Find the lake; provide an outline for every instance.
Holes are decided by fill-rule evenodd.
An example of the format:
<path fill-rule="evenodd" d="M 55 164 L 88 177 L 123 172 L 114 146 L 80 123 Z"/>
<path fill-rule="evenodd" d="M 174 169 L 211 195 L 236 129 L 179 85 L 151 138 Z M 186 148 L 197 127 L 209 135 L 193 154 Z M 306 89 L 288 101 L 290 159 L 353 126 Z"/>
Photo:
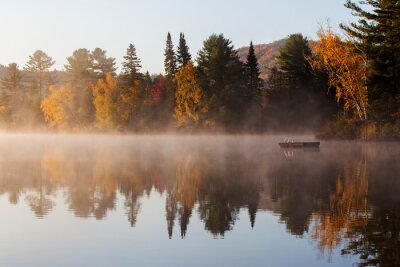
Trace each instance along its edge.
<path fill-rule="evenodd" d="M 277 143 L 285 138 L 278 136 L 135 136 L 22 134 L 1 134 L 0 140 L 0 266 L 252 266 L 400 266 L 400 143 L 322 142 L 319 150 L 281 150 Z M 303 135 L 297 139 L 312 139 Z"/>

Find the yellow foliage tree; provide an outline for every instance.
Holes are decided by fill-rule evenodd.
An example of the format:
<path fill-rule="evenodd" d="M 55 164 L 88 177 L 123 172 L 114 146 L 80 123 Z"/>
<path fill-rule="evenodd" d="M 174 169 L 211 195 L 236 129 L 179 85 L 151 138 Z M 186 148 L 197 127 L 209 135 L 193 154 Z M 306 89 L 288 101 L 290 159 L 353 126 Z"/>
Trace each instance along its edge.
<path fill-rule="evenodd" d="M 96 85 L 92 88 L 93 94 L 93 102 L 95 109 L 95 116 L 96 120 L 95 125 L 98 129 L 103 130 L 111 130 L 116 128 L 116 123 L 118 119 L 118 101 L 117 82 L 115 78 L 111 74 L 107 73 L 105 79 L 99 79 Z"/>
<path fill-rule="evenodd" d="M 192 61 L 188 61 L 175 75 L 175 81 L 177 86 L 176 91 L 176 100 L 175 115 L 178 127 L 191 126 L 199 125 L 202 119 L 202 115 L 207 111 L 207 109 L 203 102 L 203 91 L 196 79 L 196 72 Z"/>
<path fill-rule="evenodd" d="M 69 85 L 63 85 L 58 89 L 53 86 L 50 86 L 48 96 L 42 100 L 41 105 L 41 109 L 44 115 L 46 123 L 48 123 L 50 127 L 58 129 L 67 129 L 73 127 L 74 110 L 74 106 L 75 94 L 73 88 Z"/>
<path fill-rule="evenodd" d="M 324 71 L 328 74 L 329 80 L 329 85 L 336 89 L 336 97 L 337 101 L 343 100 L 345 110 L 354 110 L 360 120 L 367 120 L 368 95 L 366 83 L 367 61 L 366 57 L 362 51 L 358 49 L 353 42 L 346 40 L 342 40 L 340 36 L 334 33 L 330 27 L 326 29 L 321 28 L 318 33 L 319 39 L 312 48 L 315 58 L 309 59 L 313 67 Z"/>

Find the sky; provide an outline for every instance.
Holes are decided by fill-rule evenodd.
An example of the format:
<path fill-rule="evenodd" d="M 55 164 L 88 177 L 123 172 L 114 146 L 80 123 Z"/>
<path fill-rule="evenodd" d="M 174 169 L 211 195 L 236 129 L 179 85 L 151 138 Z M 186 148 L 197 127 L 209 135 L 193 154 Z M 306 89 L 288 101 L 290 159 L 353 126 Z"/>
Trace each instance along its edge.
<path fill-rule="evenodd" d="M 129 44 L 133 43 L 136 47 L 138 55 L 142 61 L 143 71 L 147 70 L 151 73 L 163 73 L 163 56 L 167 32 L 171 32 L 174 44 L 177 44 L 180 32 L 184 32 L 191 53 L 195 57 L 207 37 L 214 33 L 222 33 L 231 40 L 236 48 L 248 45 L 252 39 L 254 44 L 269 43 L 283 38 L 292 33 L 301 33 L 310 38 L 315 38 L 319 25 L 328 19 L 335 29 L 340 22 L 348 23 L 354 19 L 344 5 L 345 0 L 147 0 L 0 0 L 1 9 L 0 14 L 1 21 L 0 34 L 0 64 L 6 65 L 15 61 L 22 68 L 29 57 L 36 49 L 41 49 L 56 61 L 55 68 L 63 69 L 67 57 L 79 48 L 93 49 L 99 47 L 107 51 L 108 55 L 116 58 L 118 69 Z"/>

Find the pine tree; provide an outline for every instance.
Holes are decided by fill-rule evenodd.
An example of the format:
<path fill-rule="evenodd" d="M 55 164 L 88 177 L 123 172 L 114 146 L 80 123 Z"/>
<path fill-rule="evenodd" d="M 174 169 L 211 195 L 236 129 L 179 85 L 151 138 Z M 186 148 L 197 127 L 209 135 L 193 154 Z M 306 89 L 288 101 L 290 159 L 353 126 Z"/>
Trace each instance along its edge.
<path fill-rule="evenodd" d="M 287 39 L 284 46 L 280 49 L 280 53 L 278 57 L 278 62 L 281 70 L 289 75 L 288 79 L 295 80 L 301 83 L 305 83 L 311 80 L 312 70 L 311 66 L 306 58 L 312 55 L 308 40 L 301 34 L 291 34 Z"/>
<path fill-rule="evenodd" d="M 132 85 L 136 82 L 135 81 L 142 78 L 142 74 L 139 71 L 142 66 L 141 67 L 141 62 L 137 55 L 135 46 L 132 44 L 130 44 L 124 57 L 124 61 L 125 60 L 122 64 L 123 67 L 122 72 L 125 81 L 126 81 L 131 85 Z"/>
<path fill-rule="evenodd" d="M 255 53 L 252 41 L 250 44 L 249 51 L 247 57 L 247 61 L 245 65 L 246 69 L 247 83 L 247 88 L 248 90 L 247 95 L 250 101 L 253 101 L 260 97 L 262 88 L 262 81 L 260 78 L 260 72 L 257 59 Z"/>
<path fill-rule="evenodd" d="M 94 72 L 98 79 L 99 78 L 104 79 L 109 72 L 112 76 L 115 76 L 116 67 L 115 66 L 115 58 L 109 57 L 107 57 L 106 52 L 106 51 L 99 48 L 94 48 L 96 49 L 91 52 L 90 56 L 92 63 L 92 67 Z"/>
<path fill-rule="evenodd" d="M 82 128 L 86 127 L 92 123 L 94 119 L 95 115 L 95 109 L 93 105 L 92 97 L 92 88 L 96 81 L 96 75 L 93 70 L 93 60 L 89 51 L 85 47 L 74 51 L 72 56 L 67 58 L 68 64 L 65 65 L 66 72 L 69 74 L 69 82 L 72 87 L 76 96 L 75 98 L 76 100 L 74 104 L 75 110 L 75 118 L 77 125 L 77 127 Z"/>
<path fill-rule="evenodd" d="M 44 85 L 44 74 L 48 71 L 50 67 L 54 65 L 55 61 L 44 52 L 40 50 L 36 50 L 32 56 L 30 56 L 28 62 L 26 63 L 25 70 L 29 71 L 30 72 L 34 74 L 33 83 L 35 84 L 34 88 L 38 82 L 39 97 L 40 101 L 41 101 L 42 97 L 42 92 Z"/>
<path fill-rule="evenodd" d="M 70 81 L 75 85 L 78 83 L 87 86 L 87 83 L 95 81 L 95 76 L 93 70 L 93 60 L 88 49 L 81 48 L 74 51 L 72 56 L 67 58 L 68 63 L 64 66 L 66 70 L 70 77 Z"/>
<path fill-rule="evenodd" d="M 380 121 L 386 121 L 391 118 L 394 118 L 393 114 L 398 112 L 400 93 L 400 52 L 400 38 L 399 34 L 400 28 L 400 6 L 398 1 L 390 0 L 378 0 L 354 1 L 347 0 L 345 6 L 350 9 L 359 18 L 358 22 L 352 23 L 349 25 L 340 25 L 346 32 L 355 39 L 359 53 L 365 53 L 368 59 L 368 95 L 371 106 L 374 119 Z M 363 9 L 361 5 L 367 5 L 367 9 Z M 374 10 L 371 12 L 366 10 Z"/>
<path fill-rule="evenodd" d="M 191 61 L 191 55 L 189 51 L 189 48 L 186 43 L 185 37 L 183 33 L 180 33 L 179 44 L 177 50 L 177 60 L 178 68 L 180 68 L 184 66 L 190 59 Z"/>
<path fill-rule="evenodd" d="M 167 36 L 166 46 L 164 54 L 165 58 L 164 62 L 165 68 L 165 75 L 171 78 L 173 77 L 175 73 L 177 68 L 176 65 L 176 57 L 173 46 L 171 35 L 169 32 Z"/>

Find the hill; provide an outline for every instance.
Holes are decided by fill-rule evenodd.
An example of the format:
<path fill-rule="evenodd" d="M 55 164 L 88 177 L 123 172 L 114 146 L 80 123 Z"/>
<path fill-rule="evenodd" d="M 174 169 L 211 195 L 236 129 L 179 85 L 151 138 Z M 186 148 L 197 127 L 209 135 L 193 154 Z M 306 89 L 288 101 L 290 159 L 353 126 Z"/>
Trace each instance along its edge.
<path fill-rule="evenodd" d="M 258 60 L 259 65 L 261 73 L 261 76 L 264 80 L 267 76 L 268 70 L 268 68 L 270 68 L 276 64 L 276 57 L 279 53 L 279 49 L 283 46 L 286 40 L 287 39 L 283 39 L 267 44 L 262 44 L 254 45 L 255 53 Z M 248 52 L 249 47 L 247 46 L 248 47 L 243 47 L 238 49 L 238 54 L 240 58 L 245 63 Z"/>

